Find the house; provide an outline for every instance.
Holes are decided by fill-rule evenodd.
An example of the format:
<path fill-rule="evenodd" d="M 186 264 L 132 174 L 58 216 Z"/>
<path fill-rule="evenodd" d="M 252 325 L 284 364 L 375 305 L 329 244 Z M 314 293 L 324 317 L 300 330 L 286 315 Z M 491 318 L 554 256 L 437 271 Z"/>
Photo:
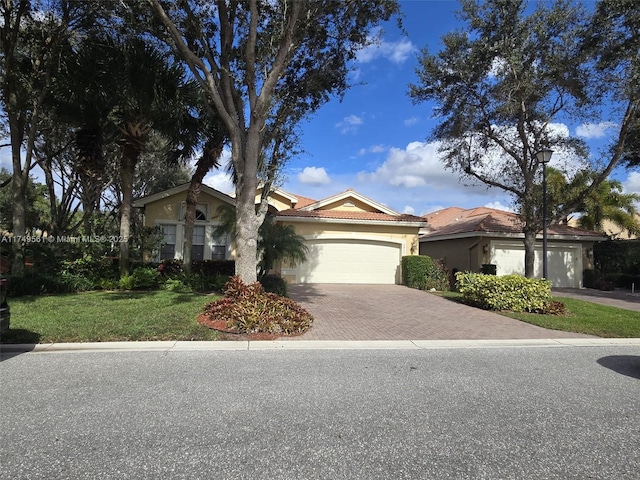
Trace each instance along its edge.
<path fill-rule="evenodd" d="M 316 200 L 277 189 L 270 193 L 268 200 L 269 210 L 277 222 L 292 225 L 297 233 L 304 238 L 308 248 L 307 262 L 297 265 L 280 265 L 277 269 L 283 278 L 292 283 L 350 283 L 401 284 L 400 266 L 402 255 L 418 255 L 418 232 L 427 225 L 424 219 L 411 215 L 401 214 L 351 189 L 321 200 Z M 133 206 L 143 209 L 145 227 L 160 226 L 164 236 L 164 244 L 156 259 L 181 258 L 184 237 L 183 231 L 188 183 L 135 201 Z M 236 205 L 233 198 L 207 186 L 203 186 L 198 204 L 194 234 L 193 259 L 232 259 L 235 253 L 230 237 L 215 237 L 214 230 L 219 223 L 216 211 L 221 204 Z M 262 192 L 258 191 L 256 196 L 257 202 Z"/>
<path fill-rule="evenodd" d="M 516 214 L 484 207 L 469 209 L 451 207 L 422 216 L 429 224 L 429 228 L 420 235 L 420 254 L 443 260 L 447 268 L 451 270 L 479 272 L 482 264 L 496 264 L 498 275 L 514 274 L 524 274 L 524 249 L 522 227 L 522 222 Z M 548 275 L 554 287 L 582 287 L 582 278 L 584 269 L 593 268 L 593 244 L 606 238 L 601 233 L 563 225 L 552 225 L 547 228 Z M 535 249 L 534 277 L 542 278 L 542 235 L 539 234 Z"/>
<path fill-rule="evenodd" d="M 161 250 L 155 254 L 155 260 L 168 259 L 178 259 L 182 258 L 184 239 L 184 223 L 186 212 L 186 196 L 190 184 L 186 183 L 159 193 L 141 198 L 133 202 L 133 207 L 143 209 L 144 226 L 149 227 L 160 227 L 163 237 L 163 244 Z M 220 223 L 217 212 L 219 207 L 223 205 L 229 205 L 235 207 L 235 199 L 203 184 L 196 209 L 196 213 L 193 236 L 192 259 L 197 260 L 228 260 L 233 258 L 233 247 L 229 235 L 215 236 L 214 230 Z"/>

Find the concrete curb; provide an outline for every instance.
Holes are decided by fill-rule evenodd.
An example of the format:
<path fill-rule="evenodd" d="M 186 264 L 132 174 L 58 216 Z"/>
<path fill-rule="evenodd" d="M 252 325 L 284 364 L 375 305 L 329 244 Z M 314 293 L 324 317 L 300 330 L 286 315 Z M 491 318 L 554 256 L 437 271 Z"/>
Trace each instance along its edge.
<path fill-rule="evenodd" d="M 522 339 L 500 340 L 441 340 L 355 341 L 291 340 L 256 341 L 153 341 L 131 342 L 56 343 L 40 344 L 0 344 L 0 354 L 27 353 L 119 352 L 138 352 L 143 351 L 156 352 L 185 351 L 248 351 L 279 350 L 399 350 L 470 348 L 513 348 L 536 347 L 591 347 L 614 346 L 640 346 L 640 338 L 563 338 L 559 339 Z"/>

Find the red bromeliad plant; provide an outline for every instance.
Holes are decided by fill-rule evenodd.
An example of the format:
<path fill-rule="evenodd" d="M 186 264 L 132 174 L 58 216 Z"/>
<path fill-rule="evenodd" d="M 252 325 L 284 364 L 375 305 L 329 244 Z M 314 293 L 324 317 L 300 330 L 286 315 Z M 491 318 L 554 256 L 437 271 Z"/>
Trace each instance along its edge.
<path fill-rule="evenodd" d="M 226 330 L 236 333 L 255 333 L 262 332 L 271 333 L 292 334 L 301 333 L 307 330 L 311 325 L 313 318 L 305 309 L 290 299 L 266 292 L 260 283 L 244 284 L 239 277 L 233 276 L 226 284 L 224 290 L 224 297 L 205 306 L 204 313 L 205 321 L 199 321 L 207 326 L 207 321 L 226 321 Z"/>

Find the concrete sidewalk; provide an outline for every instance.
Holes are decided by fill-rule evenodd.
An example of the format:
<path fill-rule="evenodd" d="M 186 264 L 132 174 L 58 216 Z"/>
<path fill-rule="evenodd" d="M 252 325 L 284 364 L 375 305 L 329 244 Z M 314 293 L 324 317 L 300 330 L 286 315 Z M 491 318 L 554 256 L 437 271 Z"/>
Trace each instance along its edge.
<path fill-rule="evenodd" d="M 544 329 L 497 314 L 450 301 L 433 294 L 399 285 L 311 284 L 289 285 L 289 296 L 311 313 L 315 318 L 312 328 L 301 336 L 291 338 L 297 340 L 336 340 L 359 341 L 394 340 L 481 340 L 516 339 L 595 338 L 588 335 Z"/>
<path fill-rule="evenodd" d="M 431 340 L 361 341 L 324 341 L 285 339 L 269 341 L 147 341 L 28 344 L 0 344 L 0 357 L 6 358 L 25 353 L 51 354 L 60 353 L 112 352 L 157 352 L 214 351 L 253 351 L 276 350 L 435 350 L 439 349 L 528 348 L 535 347 L 542 348 L 573 347 L 640 346 L 640 338 L 591 338 L 522 339 L 498 340 Z"/>

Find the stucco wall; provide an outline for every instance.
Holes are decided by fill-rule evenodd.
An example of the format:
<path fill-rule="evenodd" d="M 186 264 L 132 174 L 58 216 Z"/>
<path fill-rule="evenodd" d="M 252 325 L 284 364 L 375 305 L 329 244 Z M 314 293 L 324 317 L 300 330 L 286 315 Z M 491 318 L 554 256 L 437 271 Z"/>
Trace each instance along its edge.
<path fill-rule="evenodd" d="M 379 210 L 375 207 L 352 197 L 348 197 L 331 203 L 319 208 L 319 210 L 332 210 L 341 211 L 364 212 L 378 212 Z"/>
<path fill-rule="evenodd" d="M 323 222 L 314 222 L 310 223 L 306 222 L 283 221 L 284 224 L 292 224 L 297 234 L 307 237 L 318 238 L 324 238 L 367 239 L 371 240 L 401 242 L 403 249 L 403 255 L 418 255 L 418 244 L 417 227 L 407 227 L 391 225 L 372 225 L 347 223 L 347 224 Z"/>
<path fill-rule="evenodd" d="M 421 255 L 426 255 L 432 258 L 441 260 L 446 268 L 450 271 L 456 269 L 459 271 L 469 271 L 476 272 L 480 270 L 480 265 L 488 260 L 482 249 L 483 243 L 481 238 L 476 237 L 468 238 L 436 241 L 432 242 L 420 242 L 419 251 Z"/>
<path fill-rule="evenodd" d="M 181 203 L 186 201 L 186 191 L 146 204 L 144 211 L 145 226 L 152 227 L 163 220 L 170 221 L 178 221 L 181 209 Z M 199 196 L 198 205 L 207 205 L 208 213 L 208 221 L 215 221 L 218 207 L 226 203 L 210 195 L 203 191 Z"/>

